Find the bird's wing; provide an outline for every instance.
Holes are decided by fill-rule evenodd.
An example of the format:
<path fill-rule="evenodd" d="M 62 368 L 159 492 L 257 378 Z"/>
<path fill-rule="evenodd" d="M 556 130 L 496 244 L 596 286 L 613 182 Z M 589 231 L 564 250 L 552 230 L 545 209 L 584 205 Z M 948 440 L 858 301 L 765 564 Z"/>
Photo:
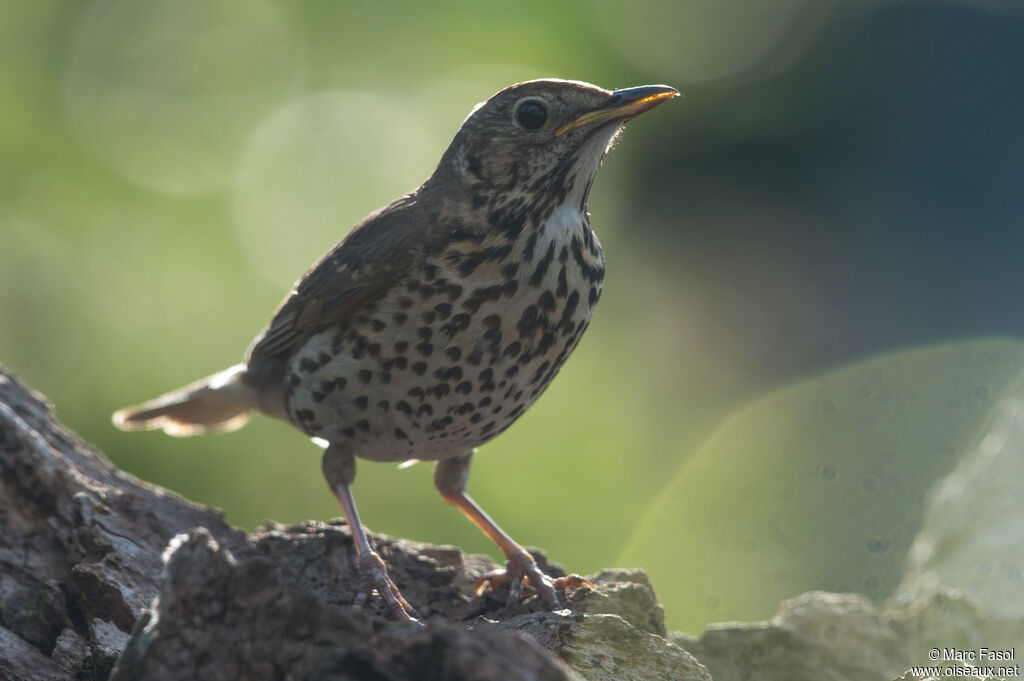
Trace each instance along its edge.
<path fill-rule="evenodd" d="M 414 195 L 400 199 L 367 218 L 310 269 L 299 281 L 280 305 L 269 325 L 253 342 L 246 358 L 251 369 L 262 363 L 276 364 L 281 360 L 287 361 L 310 337 L 330 326 L 358 318 L 368 305 L 382 297 L 418 259 L 431 225 L 424 225 L 416 209 Z"/>

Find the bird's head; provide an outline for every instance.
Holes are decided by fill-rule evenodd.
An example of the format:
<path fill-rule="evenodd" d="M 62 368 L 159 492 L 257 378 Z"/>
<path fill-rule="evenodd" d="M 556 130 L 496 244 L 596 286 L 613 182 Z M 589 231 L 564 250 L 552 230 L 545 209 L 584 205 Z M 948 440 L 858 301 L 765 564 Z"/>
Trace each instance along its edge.
<path fill-rule="evenodd" d="M 584 82 L 549 79 L 523 82 L 504 89 L 476 107 L 467 117 L 444 156 L 435 174 L 462 185 L 475 207 L 502 205 L 525 197 L 534 202 L 578 203 L 583 210 L 589 187 L 604 156 L 626 121 L 679 94 L 675 89 L 660 84 L 609 91 Z"/>

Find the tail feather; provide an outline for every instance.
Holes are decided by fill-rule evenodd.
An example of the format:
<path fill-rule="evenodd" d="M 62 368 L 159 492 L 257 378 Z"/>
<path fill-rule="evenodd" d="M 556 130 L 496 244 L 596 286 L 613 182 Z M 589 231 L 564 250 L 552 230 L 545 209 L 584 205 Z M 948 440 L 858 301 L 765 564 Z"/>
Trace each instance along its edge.
<path fill-rule="evenodd" d="M 258 395 L 255 389 L 244 382 L 245 366 L 240 364 L 145 403 L 117 411 L 112 417 L 113 425 L 122 430 L 143 430 L 162 429 L 168 434 L 174 436 L 185 436 L 234 430 L 244 425 L 258 406 Z"/>

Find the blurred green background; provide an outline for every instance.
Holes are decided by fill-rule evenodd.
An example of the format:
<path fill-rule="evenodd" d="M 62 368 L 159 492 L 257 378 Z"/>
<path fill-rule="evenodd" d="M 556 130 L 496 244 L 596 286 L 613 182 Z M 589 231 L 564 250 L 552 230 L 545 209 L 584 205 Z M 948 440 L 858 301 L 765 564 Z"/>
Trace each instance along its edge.
<path fill-rule="evenodd" d="M 242 527 L 341 515 L 320 476 L 319 450 L 286 425 L 260 418 L 235 434 L 184 440 L 114 431 L 109 413 L 236 363 L 296 277 L 367 213 L 422 182 L 473 105 L 509 83 L 539 77 L 575 78 L 612 88 L 666 82 L 685 94 L 634 123 L 599 174 L 589 208 L 609 261 L 605 294 L 588 336 L 535 409 L 477 456 L 469 490 L 512 535 L 576 572 L 637 564 L 649 568 L 672 627 L 697 632 L 707 622 L 770 616 L 779 599 L 810 588 L 854 589 L 881 599 L 893 590 L 929 487 L 973 442 L 1002 386 L 1024 368 L 1022 290 L 1024 151 L 1024 14 L 1016 1 L 916 2 L 873 0 L 656 0 L 510 4 L 236 0 L 75 1 L 0 2 L 0 361 L 53 400 L 62 419 L 125 470 L 224 511 Z M 377 531 L 494 554 L 492 545 L 434 493 L 429 464 L 398 472 L 392 465 L 362 463 L 354 491 L 366 524 Z"/>

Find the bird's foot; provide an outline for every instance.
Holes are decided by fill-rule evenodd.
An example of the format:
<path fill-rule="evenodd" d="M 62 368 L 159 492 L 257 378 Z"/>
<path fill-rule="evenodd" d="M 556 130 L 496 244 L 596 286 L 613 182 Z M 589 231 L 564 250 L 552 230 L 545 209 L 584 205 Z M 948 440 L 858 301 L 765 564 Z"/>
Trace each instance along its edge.
<path fill-rule="evenodd" d="M 384 561 L 377 552 L 370 550 L 359 556 L 357 566 L 360 578 L 354 605 L 358 610 L 365 607 L 372 592 L 376 591 L 383 600 L 392 619 L 408 621 L 421 622 L 421 618 L 414 608 L 407 602 L 389 576 Z"/>
<path fill-rule="evenodd" d="M 555 589 L 579 588 L 583 585 L 593 590 L 594 584 L 579 575 L 572 574 L 552 579 L 537 566 L 535 559 L 523 549 L 508 554 L 505 569 L 492 571 L 482 576 L 477 582 L 475 593 L 479 595 L 489 588 L 492 590 L 505 584 L 509 584 L 509 594 L 506 608 L 510 608 L 520 601 L 522 585 L 527 582 L 532 586 L 552 610 L 559 610 L 564 607 Z"/>

